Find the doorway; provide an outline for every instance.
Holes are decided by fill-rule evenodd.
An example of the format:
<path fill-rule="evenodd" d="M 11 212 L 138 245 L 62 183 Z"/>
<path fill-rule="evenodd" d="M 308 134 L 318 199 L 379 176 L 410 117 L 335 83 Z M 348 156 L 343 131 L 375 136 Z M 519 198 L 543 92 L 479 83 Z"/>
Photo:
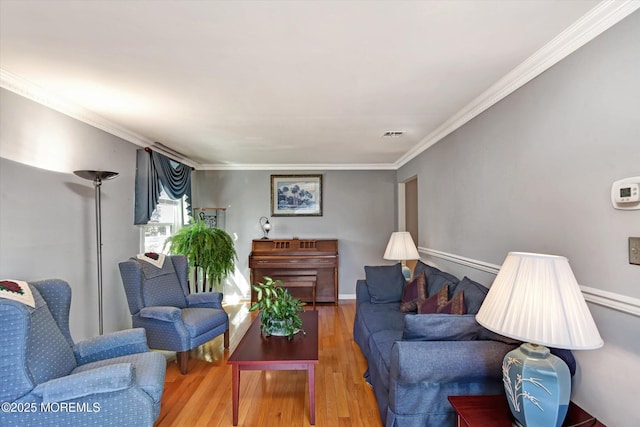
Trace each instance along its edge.
<path fill-rule="evenodd" d="M 398 230 L 410 232 L 416 246 L 418 248 L 419 232 L 418 207 L 418 177 L 415 176 L 399 184 L 398 192 L 399 196 L 398 208 Z M 407 266 L 412 270 L 412 272 L 417 260 L 407 261 Z"/>

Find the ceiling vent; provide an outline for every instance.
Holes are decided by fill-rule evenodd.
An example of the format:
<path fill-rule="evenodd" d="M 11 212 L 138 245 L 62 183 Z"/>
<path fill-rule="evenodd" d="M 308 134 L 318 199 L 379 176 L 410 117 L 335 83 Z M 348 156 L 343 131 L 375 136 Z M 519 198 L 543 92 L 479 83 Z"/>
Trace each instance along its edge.
<path fill-rule="evenodd" d="M 384 133 L 382 137 L 385 138 L 396 138 L 400 137 L 404 135 L 404 131 L 388 131 Z"/>

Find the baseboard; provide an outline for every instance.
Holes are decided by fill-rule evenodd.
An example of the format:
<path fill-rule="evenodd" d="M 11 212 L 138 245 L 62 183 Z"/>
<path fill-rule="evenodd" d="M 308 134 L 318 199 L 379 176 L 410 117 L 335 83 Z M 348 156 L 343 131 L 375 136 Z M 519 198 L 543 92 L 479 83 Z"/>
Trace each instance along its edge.
<path fill-rule="evenodd" d="M 640 317 L 640 299 L 627 296 L 594 288 L 580 285 L 584 297 L 586 301 L 635 316 Z M 500 266 L 482 261 L 469 258 L 429 248 L 419 247 L 418 249 L 419 253 L 432 257 L 441 259 L 469 267 L 496 275 L 500 269 Z"/>

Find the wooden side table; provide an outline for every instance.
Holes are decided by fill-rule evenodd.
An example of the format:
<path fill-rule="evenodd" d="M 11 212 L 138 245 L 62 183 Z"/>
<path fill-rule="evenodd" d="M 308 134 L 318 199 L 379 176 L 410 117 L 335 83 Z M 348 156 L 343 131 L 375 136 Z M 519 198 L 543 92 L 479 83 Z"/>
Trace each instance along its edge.
<path fill-rule="evenodd" d="M 505 395 L 475 395 L 473 396 L 449 396 L 448 399 L 456 412 L 457 416 L 457 427 L 511 427 L 515 425 Z M 607 427 L 571 401 L 567 413 L 563 426 L 571 426 L 578 425 L 581 427 Z"/>

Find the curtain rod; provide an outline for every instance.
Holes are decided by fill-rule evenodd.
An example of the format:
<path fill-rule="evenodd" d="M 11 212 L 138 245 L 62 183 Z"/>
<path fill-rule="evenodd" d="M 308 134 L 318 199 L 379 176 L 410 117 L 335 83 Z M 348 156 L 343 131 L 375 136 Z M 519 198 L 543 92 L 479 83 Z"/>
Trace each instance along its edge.
<path fill-rule="evenodd" d="M 167 153 L 163 152 L 165 150 L 161 149 L 159 150 L 155 150 L 157 151 L 161 154 L 165 155 L 167 157 L 171 160 L 181 164 L 183 164 L 190 167 L 192 171 L 196 169 L 192 166 L 186 164 L 182 161 L 181 160 L 177 160 Z M 150 147 L 146 147 L 143 149 L 147 152 L 151 153 L 154 150 Z"/>

